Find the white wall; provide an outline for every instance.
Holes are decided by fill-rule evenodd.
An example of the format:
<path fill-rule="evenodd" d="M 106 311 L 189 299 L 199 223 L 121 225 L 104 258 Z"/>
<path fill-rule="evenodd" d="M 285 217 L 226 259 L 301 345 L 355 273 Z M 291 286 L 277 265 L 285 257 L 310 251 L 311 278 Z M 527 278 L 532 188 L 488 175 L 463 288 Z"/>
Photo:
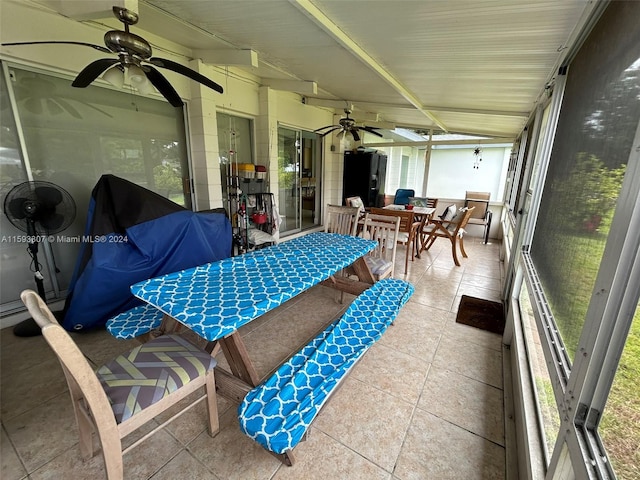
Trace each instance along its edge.
<path fill-rule="evenodd" d="M 491 192 L 491 202 L 502 202 L 511 146 L 505 147 L 484 147 L 481 156 L 482 160 L 477 169 L 473 168 L 474 162 L 473 147 L 455 148 L 436 147 L 432 150 L 427 191 L 427 196 L 441 198 L 465 199 L 466 191 L 476 191 Z"/>

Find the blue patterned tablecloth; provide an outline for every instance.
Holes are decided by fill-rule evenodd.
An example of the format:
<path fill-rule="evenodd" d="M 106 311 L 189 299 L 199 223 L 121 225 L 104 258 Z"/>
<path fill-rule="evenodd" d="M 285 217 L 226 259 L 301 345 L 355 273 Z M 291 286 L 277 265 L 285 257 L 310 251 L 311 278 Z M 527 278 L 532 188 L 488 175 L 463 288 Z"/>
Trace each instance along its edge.
<path fill-rule="evenodd" d="M 357 237 L 328 233 L 313 233 L 269 247 L 238 256 L 140 282 L 131 287 L 132 294 L 179 321 L 207 340 L 213 341 L 235 332 L 238 328 L 324 280 L 351 264 L 374 248 L 376 242 Z"/>

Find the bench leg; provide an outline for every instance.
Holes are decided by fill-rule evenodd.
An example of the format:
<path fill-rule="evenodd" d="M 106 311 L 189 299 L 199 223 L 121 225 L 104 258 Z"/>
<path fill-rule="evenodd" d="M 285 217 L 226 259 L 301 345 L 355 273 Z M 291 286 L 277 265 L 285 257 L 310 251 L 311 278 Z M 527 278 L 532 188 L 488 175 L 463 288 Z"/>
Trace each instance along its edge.
<path fill-rule="evenodd" d="M 283 463 L 284 465 L 289 466 L 293 466 L 295 462 L 295 458 L 292 449 L 281 454 L 278 454 L 274 452 L 268 452 L 270 453 Z"/>

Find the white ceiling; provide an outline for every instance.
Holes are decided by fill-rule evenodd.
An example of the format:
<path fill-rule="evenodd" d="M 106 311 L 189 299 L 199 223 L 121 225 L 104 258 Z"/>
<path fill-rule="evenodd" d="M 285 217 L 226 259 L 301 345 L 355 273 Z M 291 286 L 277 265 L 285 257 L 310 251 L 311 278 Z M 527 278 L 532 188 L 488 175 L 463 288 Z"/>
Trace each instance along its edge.
<path fill-rule="evenodd" d="M 305 92 L 317 84 L 317 93 L 305 93 L 307 103 L 336 107 L 338 113 L 347 105 L 354 105 L 353 117 L 371 117 L 398 125 L 513 138 L 521 131 L 529 115 L 585 21 L 595 2 L 591 0 L 319 0 L 138 0 L 122 0 L 118 3 L 136 6 L 140 15 L 139 28 L 195 50 L 254 50 L 258 57 L 258 65 L 244 67 L 265 84 L 273 84 L 274 80 L 302 80 L 292 91 Z"/>

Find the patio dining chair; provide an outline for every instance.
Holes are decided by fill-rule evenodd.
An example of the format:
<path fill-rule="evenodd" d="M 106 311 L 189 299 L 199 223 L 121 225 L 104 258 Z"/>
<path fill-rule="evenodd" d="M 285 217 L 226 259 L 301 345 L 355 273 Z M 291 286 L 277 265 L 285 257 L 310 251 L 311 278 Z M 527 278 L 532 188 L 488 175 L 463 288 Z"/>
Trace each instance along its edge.
<path fill-rule="evenodd" d="M 437 208 L 438 200 L 437 198 L 421 197 L 409 197 L 409 204 L 419 207 Z"/>
<path fill-rule="evenodd" d="M 482 225 L 484 229 L 483 236 L 484 243 L 487 244 L 492 220 L 492 213 L 489 209 L 490 196 L 490 192 L 480 192 L 466 191 L 465 200 L 465 207 L 476 207 L 475 211 L 469 219 L 469 224 Z"/>
<path fill-rule="evenodd" d="M 102 366 L 95 372 L 84 355 L 67 332 L 58 323 L 44 301 L 33 290 L 23 290 L 21 298 L 32 317 L 41 329 L 43 337 L 55 353 L 62 367 L 71 396 L 79 437 L 80 455 L 87 460 L 95 455 L 93 432 L 101 445 L 107 480 L 123 480 L 123 454 L 137 446 L 171 421 L 201 401 L 205 401 L 208 412 L 207 427 L 211 436 L 217 433 L 219 428 L 214 377 L 215 358 L 177 335 L 162 335 L 121 355 Z M 192 394 L 197 397 L 166 421 L 157 426 L 123 450 L 121 440 Z M 196 393 L 202 386 L 206 392 Z"/>
<path fill-rule="evenodd" d="M 405 266 L 404 273 L 406 274 L 408 270 L 408 266 L 409 256 L 414 260 L 416 253 L 419 254 L 417 241 L 419 236 L 418 233 L 422 227 L 424 220 L 419 221 L 415 221 L 415 213 L 411 210 L 394 210 L 372 207 L 370 213 L 378 215 L 391 216 L 395 216 L 400 218 L 399 234 L 397 242 L 406 246 L 405 255 Z"/>
<path fill-rule="evenodd" d="M 457 251 L 458 245 L 464 258 L 468 257 L 464 248 L 464 240 L 465 228 L 475 208 L 475 207 L 468 208 L 464 207 L 457 210 L 455 214 L 450 220 L 440 219 L 432 219 L 422 228 L 422 234 L 426 234 L 426 238 L 422 245 L 421 250 L 429 250 L 437 238 L 446 238 L 451 242 L 453 259 L 456 266 L 460 266 Z"/>
<path fill-rule="evenodd" d="M 364 257 L 365 261 L 369 267 L 376 281 L 386 278 L 394 276 L 394 268 L 400 224 L 401 220 L 399 216 L 378 215 L 368 212 L 365 216 L 363 228 L 360 234 L 363 238 L 377 241 L 377 245 L 374 250 Z"/>
<path fill-rule="evenodd" d="M 356 234 L 360 212 L 360 208 L 353 206 L 344 206 L 327 204 L 325 214 L 324 231 L 327 232 L 336 233 L 355 236 Z"/>

